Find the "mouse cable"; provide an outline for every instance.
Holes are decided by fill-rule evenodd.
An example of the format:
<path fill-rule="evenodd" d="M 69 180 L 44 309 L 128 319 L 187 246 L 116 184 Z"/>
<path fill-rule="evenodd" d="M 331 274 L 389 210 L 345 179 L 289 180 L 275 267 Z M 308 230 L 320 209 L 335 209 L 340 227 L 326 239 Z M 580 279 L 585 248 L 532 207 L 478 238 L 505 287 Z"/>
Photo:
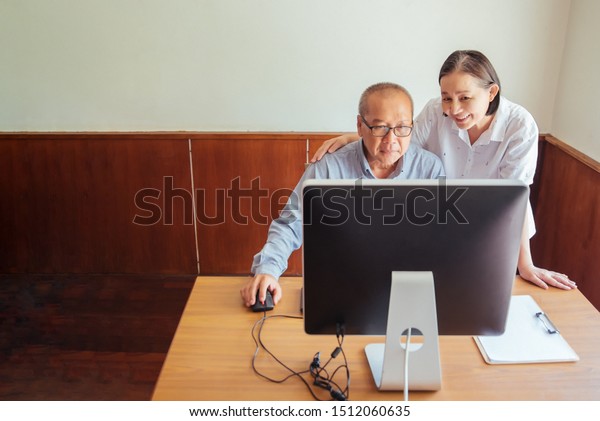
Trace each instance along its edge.
<path fill-rule="evenodd" d="M 314 392 L 307 381 L 301 376 L 309 371 L 307 370 L 297 372 L 289 367 L 275 356 L 263 343 L 261 335 L 264 324 L 268 319 L 276 317 L 283 318 L 301 319 L 301 316 L 279 315 L 267 316 L 265 312 L 262 318 L 255 323 L 252 329 L 252 336 L 256 346 L 255 352 L 252 361 L 252 367 L 255 373 L 261 377 L 273 383 L 282 383 L 293 377 L 297 377 L 304 383 L 314 399 L 321 400 Z M 280 379 L 274 379 L 263 374 L 256 367 L 255 362 L 261 348 L 269 355 L 280 365 L 292 374 Z M 259 332 L 255 334 L 257 326 Z"/>
<path fill-rule="evenodd" d="M 318 397 L 312 387 L 302 375 L 308 373 L 313 375 L 314 385 L 328 390 L 333 400 L 347 400 L 347 396 L 349 392 L 349 371 L 345 354 L 341 347 L 343 340 L 338 339 L 338 347 L 332 352 L 332 356 L 323 367 L 319 367 L 318 360 L 315 365 L 315 357 L 308 370 L 300 371 L 296 371 L 290 368 L 272 353 L 266 346 L 262 340 L 262 330 L 267 320 L 276 317 L 281 318 L 302 319 L 302 316 L 278 315 L 267 316 L 265 311 L 263 317 L 255 322 L 252 331 L 252 336 L 255 343 L 256 347 L 252 360 L 252 367 L 255 373 L 266 380 L 276 383 L 282 383 L 293 377 L 298 377 L 305 385 L 315 400 L 326 400 Z M 263 374 L 256 367 L 255 362 L 261 348 L 269 355 L 280 365 L 291 373 L 280 379 L 274 379 Z M 345 368 L 347 375 L 347 385 L 344 392 L 332 379 L 340 368 Z M 344 364 L 335 369 L 330 377 L 324 367 L 340 353 L 342 353 L 344 360 Z M 317 378 L 310 371 L 319 369 Z M 326 373 L 324 377 L 321 372 Z M 319 353 L 314 356 L 317 357 Z"/>
<path fill-rule="evenodd" d="M 327 390 L 333 400 L 347 400 L 349 391 L 349 377 L 350 375 L 345 354 L 342 347 L 343 341 L 343 336 L 340 340 L 338 329 L 338 347 L 331 353 L 331 357 L 323 367 L 320 367 L 319 357 L 320 353 L 315 354 L 309 369 L 298 373 L 286 366 L 266 348 L 260 336 L 266 318 L 262 323 L 259 332 L 259 343 L 276 361 L 292 373 L 285 378 L 276 382 L 282 382 L 296 375 L 300 377 L 316 400 L 323 400 L 316 396 L 306 381 L 300 375 L 309 372 L 313 378 L 313 385 Z M 342 352 L 345 364 L 338 366 L 331 375 L 327 372 L 326 367 L 331 361 L 334 358 Z M 347 378 L 345 391 L 333 380 L 337 373 L 341 368 L 345 369 Z M 292 318 L 301 318 L 303 317 L 286 316 Z M 266 378 L 262 373 L 258 373 L 263 377 Z"/>

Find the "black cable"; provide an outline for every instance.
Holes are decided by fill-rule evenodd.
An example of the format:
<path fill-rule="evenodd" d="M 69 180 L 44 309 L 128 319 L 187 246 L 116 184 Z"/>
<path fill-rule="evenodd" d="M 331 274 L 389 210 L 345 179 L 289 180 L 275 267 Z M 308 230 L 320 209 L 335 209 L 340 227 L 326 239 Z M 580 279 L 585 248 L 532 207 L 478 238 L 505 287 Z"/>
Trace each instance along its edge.
<path fill-rule="evenodd" d="M 329 391 L 334 400 L 348 400 L 350 375 L 347 365 L 347 361 L 344 352 L 343 354 L 342 342 L 340 342 L 338 336 L 338 346 L 332 353 L 330 357 L 324 365 L 320 367 L 319 353 L 316 354 L 311 365 L 310 372 L 314 380 L 314 384 Z M 336 368 L 330 375 L 326 369 L 327 365 L 340 353 L 342 353 L 344 359 L 344 363 Z M 346 388 L 342 391 L 342 387 L 333 380 L 338 372 L 342 368 L 346 370 Z"/>
<path fill-rule="evenodd" d="M 289 367 L 277 358 L 263 343 L 261 335 L 264 324 L 268 319 L 278 317 L 284 318 L 301 319 L 301 316 L 278 315 L 266 316 L 266 311 L 262 318 L 255 323 L 252 330 L 252 336 L 256 346 L 256 349 L 252 361 L 252 367 L 256 374 L 265 379 L 274 383 L 282 383 L 293 377 L 297 377 L 304 383 L 314 399 L 321 400 L 314 392 L 307 381 L 301 376 L 309 371 L 308 370 L 297 372 Z M 280 379 L 274 379 L 269 377 L 258 371 L 255 364 L 256 358 L 260 350 L 260 347 L 279 364 L 292 374 Z M 258 335 L 254 334 L 257 326 L 259 326 Z"/>
<path fill-rule="evenodd" d="M 350 374 L 347 362 L 347 359 L 343 349 L 344 332 L 345 330 L 343 325 L 336 325 L 336 337 L 338 342 L 338 346 L 332 353 L 327 363 L 323 366 L 323 370 L 328 365 L 331 360 L 341 353 L 343 357 L 344 363 L 337 367 L 330 376 L 327 373 L 327 382 L 334 386 L 330 390 L 331 396 L 336 400 L 348 400 L 349 398 Z M 346 372 L 346 387 L 344 390 L 333 380 L 337 373 L 337 372 L 343 368 Z"/>
<path fill-rule="evenodd" d="M 329 391 L 330 395 L 333 400 L 347 400 L 349 395 L 350 373 L 348 367 L 346 356 L 342 348 L 343 342 L 343 330 L 340 331 L 339 326 L 336 332 L 338 347 L 331 353 L 330 357 L 324 365 L 320 367 L 320 361 L 319 357 L 320 353 L 316 353 L 307 370 L 298 372 L 290 368 L 273 354 L 265 345 L 262 340 L 262 330 L 266 321 L 272 318 L 281 318 L 302 319 L 302 316 L 280 315 L 275 315 L 267 316 L 265 311 L 261 319 L 256 321 L 251 331 L 256 347 L 252 360 L 252 368 L 257 375 L 265 379 L 274 383 L 282 383 L 293 377 L 297 377 L 304 383 L 314 399 L 321 401 L 326 399 L 319 398 L 309 383 L 302 375 L 309 373 L 313 378 L 313 385 Z M 256 359 L 261 348 L 279 364 L 285 369 L 291 373 L 280 379 L 274 379 L 260 372 L 256 367 Z M 346 375 L 346 386 L 344 391 L 333 379 L 341 368 L 345 369 Z M 333 359 L 341 353 L 345 362 L 337 367 L 330 375 L 326 368 Z M 255 332 L 258 326 L 258 333 Z"/>

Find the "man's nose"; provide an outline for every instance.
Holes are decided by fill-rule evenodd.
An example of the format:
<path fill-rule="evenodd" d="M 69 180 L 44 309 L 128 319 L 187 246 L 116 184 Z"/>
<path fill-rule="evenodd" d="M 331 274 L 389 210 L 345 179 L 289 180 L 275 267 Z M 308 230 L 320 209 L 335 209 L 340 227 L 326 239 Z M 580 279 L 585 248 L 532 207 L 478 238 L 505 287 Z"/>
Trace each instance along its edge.
<path fill-rule="evenodd" d="M 382 138 L 383 141 L 388 142 L 396 142 L 398 139 L 394 132 L 394 129 L 390 128 L 386 135 Z"/>

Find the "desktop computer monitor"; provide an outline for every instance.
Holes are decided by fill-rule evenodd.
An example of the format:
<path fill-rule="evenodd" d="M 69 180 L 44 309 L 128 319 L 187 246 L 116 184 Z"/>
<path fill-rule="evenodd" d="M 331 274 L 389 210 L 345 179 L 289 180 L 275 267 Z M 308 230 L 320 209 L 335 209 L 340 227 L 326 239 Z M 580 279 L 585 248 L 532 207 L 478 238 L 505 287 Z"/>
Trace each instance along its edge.
<path fill-rule="evenodd" d="M 349 335 L 386 335 L 389 315 L 394 311 L 390 304 L 393 274 L 431 274 L 433 279 L 432 313 L 436 323 L 435 342 L 438 335 L 498 335 L 504 332 L 517 264 L 518 255 L 529 190 L 523 182 L 511 180 L 440 180 L 309 180 L 304 183 L 302 193 L 303 232 L 304 320 L 305 331 L 310 334 L 333 334 L 341 328 Z M 406 307 L 426 308 L 428 304 L 410 296 L 412 290 L 400 288 L 398 296 L 404 296 Z"/>

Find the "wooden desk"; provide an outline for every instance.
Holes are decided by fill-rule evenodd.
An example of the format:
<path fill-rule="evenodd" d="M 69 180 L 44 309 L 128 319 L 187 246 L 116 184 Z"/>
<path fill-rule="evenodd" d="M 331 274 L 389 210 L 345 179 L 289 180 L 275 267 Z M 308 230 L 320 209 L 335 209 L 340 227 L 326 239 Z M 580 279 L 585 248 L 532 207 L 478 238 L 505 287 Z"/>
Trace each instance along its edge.
<path fill-rule="evenodd" d="M 238 291 L 247 278 L 237 277 L 198 277 L 188 301 L 154 391 L 153 400 L 313 400 L 303 383 L 293 378 L 282 384 L 275 384 L 256 376 L 251 367 L 251 360 L 256 348 L 250 330 L 263 313 L 253 313 L 242 305 Z M 442 390 L 435 392 L 410 392 L 410 400 L 600 400 L 600 314 L 579 291 L 542 290 L 517 278 L 513 294 L 530 294 L 549 316 L 578 355 L 581 361 L 573 363 L 510 365 L 486 365 L 471 336 L 440 336 L 442 377 Z M 262 337 L 268 348 L 289 366 L 298 371 L 306 369 L 317 351 L 321 351 L 322 359 L 337 346 L 335 336 L 311 336 L 304 333 L 302 320 L 274 318 L 266 323 Z M 377 392 L 364 353 L 364 346 L 371 342 L 384 342 L 384 337 L 347 336 L 344 345 L 351 373 L 350 400 L 403 400 L 402 392 Z M 285 297 L 271 314 L 299 315 L 301 278 L 281 278 Z M 272 376 L 281 378 L 288 374 L 260 351 L 257 368 Z"/>

